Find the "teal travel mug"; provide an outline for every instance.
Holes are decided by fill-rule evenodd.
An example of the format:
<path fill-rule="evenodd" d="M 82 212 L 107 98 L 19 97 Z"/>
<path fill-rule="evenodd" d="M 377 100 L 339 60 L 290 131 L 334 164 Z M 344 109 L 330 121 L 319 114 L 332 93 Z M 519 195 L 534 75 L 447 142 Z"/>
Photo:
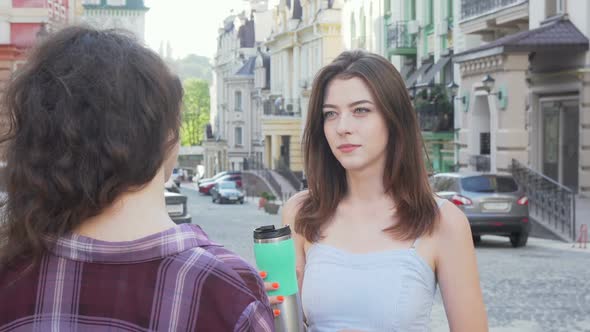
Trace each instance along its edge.
<path fill-rule="evenodd" d="M 269 292 L 269 296 L 283 295 L 285 299 L 281 304 L 276 305 L 276 309 L 280 309 L 280 315 L 275 318 L 275 328 L 277 332 L 297 332 L 304 331 L 303 317 L 296 273 L 296 263 L 294 243 L 291 234 L 291 230 L 288 225 L 280 228 L 279 229 L 272 225 L 260 227 L 254 230 L 254 250 L 256 262 L 258 269 L 267 273 L 267 280 L 279 283 L 279 290 Z"/>

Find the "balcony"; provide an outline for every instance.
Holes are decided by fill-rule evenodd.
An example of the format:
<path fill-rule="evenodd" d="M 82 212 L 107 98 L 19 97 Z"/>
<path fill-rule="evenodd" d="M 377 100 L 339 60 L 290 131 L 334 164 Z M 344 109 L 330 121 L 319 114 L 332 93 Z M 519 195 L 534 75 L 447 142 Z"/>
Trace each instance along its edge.
<path fill-rule="evenodd" d="M 414 24 L 414 21 L 399 21 L 391 23 L 387 27 L 387 46 L 389 50 L 390 54 L 397 55 L 415 55 L 417 51 L 417 47 L 416 34 L 410 33 L 411 24 Z"/>
<path fill-rule="evenodd" d="M 481 34 L 483 35 L 498 32 L 506 33 L 528 28 L 529 4 L 529 0 L 461 0 L 461 19 L 460 26 L 465 34 Z"/>
<path fill-rule="evenodd" d="M 430 104 L 426 104 L 417 107 L 416 110 L 421 130 L 427 132 L 452 132 L 454 129 L 453 112 L 442 105 Z"/>
<path fill-rule="evenodd" d="M 301 117 L 301 109 L 299 105 L 299 100 L 295 99 L 285 99 L 281 97 L 277 97 L 264 101 L 263 108 L 263 115 L 266 117 Z"/>

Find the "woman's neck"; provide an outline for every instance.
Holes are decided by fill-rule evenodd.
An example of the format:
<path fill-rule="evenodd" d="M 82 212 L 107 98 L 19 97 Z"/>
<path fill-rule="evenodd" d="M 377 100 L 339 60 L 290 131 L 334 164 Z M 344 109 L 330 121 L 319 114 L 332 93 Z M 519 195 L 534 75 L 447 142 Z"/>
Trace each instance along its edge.
<path fill-rule="evenodd" d="M 370 202 L 382 199 L 385 195 L 385 189 L 383 181 L 384 167 L 374 167 L 356 171 L 346 171 L 348 192 L 347 193 L 347 200 L 354 202 Z"/>
<path fill-rule="evenodd" d="M 127 241 L 134 240 L 172 228 L 176 225 L 170 218 L 167 212 L 166 207 L 164 193 L 164 173 L 161 169 L 153 180 L 137 191 L 129 192 L 122 194 L 113 204 L 98 215 L 90 218 L 82 222 L 74 231 L 75 233 L 100 240 L 112 242 Z"/>

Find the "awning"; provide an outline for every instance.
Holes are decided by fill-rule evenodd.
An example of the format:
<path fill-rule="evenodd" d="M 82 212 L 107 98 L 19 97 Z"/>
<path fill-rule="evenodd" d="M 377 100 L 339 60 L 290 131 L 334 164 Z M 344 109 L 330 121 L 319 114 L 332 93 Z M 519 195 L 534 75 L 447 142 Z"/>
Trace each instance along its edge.
<path fill-rule="evenodd" d="M 417 81 L 417 79 L 423 75 L 431 66 L 432 68 L 432 63 L 425 63 L 410 75 L 406 81 L 406 87 L 409 88 L 413 86 Z"/>
<path fill-rule="evenodd" d="M 432 66 L 430 70 L 423 75 L 422 78 L 417 85 L 418 86 L 427 86 L 430 82 L 434 80 L 435 75 L 443 68 L 447 65 L 446 64 L 450 61 L 450 56 L 446 56 L 448 57 L 442 57 Z"/>
<path fill-rule="evenodd" d="M 587 37 L 565 16 L 561 16 L 545 20 L 539 28 L 508 35 L 486 44 L 462 52 L 454 56 L 454 62 L 457 63 L 468 61 L 485 56 L 500 54 L 507 52 L 535 52 L 552 51 L 575 52 L 586 52 L 589 48 L 590 43 Z"/>
<path fill-rule="evenodd" d="M 400 73 L 401 77 L 405 80 L 408 78 L 408 74 L 413 70 L 414 70 L 414 66 L 402 66 Z"/>

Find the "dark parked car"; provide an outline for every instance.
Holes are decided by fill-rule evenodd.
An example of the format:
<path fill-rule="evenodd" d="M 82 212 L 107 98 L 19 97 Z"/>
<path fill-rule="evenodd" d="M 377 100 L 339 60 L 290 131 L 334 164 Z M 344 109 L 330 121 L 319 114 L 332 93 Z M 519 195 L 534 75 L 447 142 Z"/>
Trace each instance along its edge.
<path fill-rule="evenodd" d="M 242 179 L 241 174 L 229 174 L 231 175 L 226 175 L 221 177 L 214 181 L 206 182 L 201 182 L 199 185 L 199 192 L 203 194 L 208 195 L 210 194 L 210 191 L 216 183 L 225 181 L 229 181 L 236 182 L 238 188 L 242 188 Z"/>
<path fill-rule="evenodd" d="M 192 219 L 188 213 L 187 206 L 187 196 L 178 193 L 174 193 L 164 190 L 166 206 L 168 213 L 171 218 L 176 224 L 191 223 Z"/>
<path fill-rule="evenodd" d="M 215 183 L 215 184 L 211 190 L 212 202 L 222 204 L 228 202 L 235 203 L 239 202 L 240 204 L 244 204 L 244 195 L 237 185 L 237 183 L 232 181 L 223 181 Z"/>
<path fill-rule="evenodd" d="M 475 243 L 481 241 L 481 235 L 490 234 L 508 236 L 513 247 L 521 247 L 526 245 L 531 227 L 529 220 L 528 199 L 524 191 L 509 174 L 455 173 L 439 173 L 430 178 L 431 186 L 438 196 L 447 199 L 463 210 L 469 220 Z"/>

